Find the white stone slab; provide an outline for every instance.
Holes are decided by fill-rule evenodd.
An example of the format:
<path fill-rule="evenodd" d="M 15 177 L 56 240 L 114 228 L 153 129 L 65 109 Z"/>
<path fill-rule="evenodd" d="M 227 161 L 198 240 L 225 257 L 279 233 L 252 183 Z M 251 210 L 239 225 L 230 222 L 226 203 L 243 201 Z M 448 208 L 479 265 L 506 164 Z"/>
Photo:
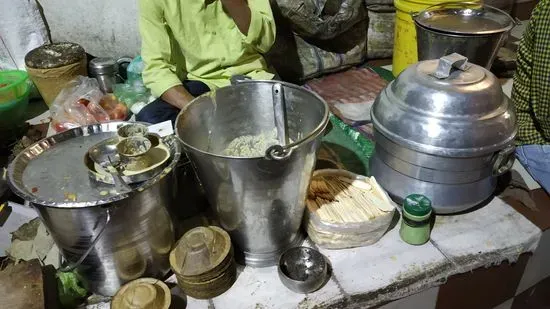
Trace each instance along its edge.
<path fill-rule="evenodd" d="M 461 273 L 480 267 L 499 263 L 505 260 L 515 261 L 521 253 L 534 251 L 537 247 L 542 234 L 539 228 L 514 209 L 496 196 L 490 203 L 474 211 L 462 214 L 450 216 L 438 216 L 431 234 L 431 239 L 447 257 L 454 261 Z"/>
<path fill-rule="evenodd" d="M 384 305 L 377 309 L 409 309 L 413 308 L 430 309 L 436 309 L 437 298 L 439 291 L 439 287 L 434 287 L 416 294 L 411 295 L 407 297 L 392 302 Z"/>
<path fill-rule="evenodd" d="M 11 243 L 11 233 L 15 231 L 22 225 L 37 217 L 38 216 L 34 209 L 12 202 L 8 202 L 8 205 L 12 208 L 12 212 L 8 215 L 8 219 L 6 221 L 3 226 L 0 227 L 0 255 L 5 255 L 5 251 L 10 247 Z"/>
<path fill-rule="evenodd" d="M 257 268 L 245 267 L 240 273 L 235 283 L 229 291 L 213 299 L 214 304 L 216 308 L 235 308 L 248 309 L 263 308 L 278 309 L 295 308 L 305 297 L 304 295 L 295 293 L 289 290 L 283 285 L 279 279 L 276 267 Z"/>
<path fill-rule="evenodd" d="M 399 234 L 399 224 L 383 236 L 380 241 L 370 246 L 343 250 L 330 250 L 322 249 L 321 252 L 327 256 L 331 262 L 334 270 L 334 275 L 345 293 L 350 296 L 354 303 L 360 303 L 366 306 L 396 299 L 415 293 L 437 284 L 440 279 L 444 278 L 450 269 L 450 264 L 440 252 L 429 243 L 421 246 L 413 246 L 401 241 Z"/>

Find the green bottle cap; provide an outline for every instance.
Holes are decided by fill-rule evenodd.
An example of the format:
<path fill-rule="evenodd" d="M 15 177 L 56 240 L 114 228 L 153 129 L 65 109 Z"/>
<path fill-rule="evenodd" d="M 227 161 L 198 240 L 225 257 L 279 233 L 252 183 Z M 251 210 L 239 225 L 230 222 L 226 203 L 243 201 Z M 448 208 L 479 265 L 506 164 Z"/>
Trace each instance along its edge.
<path fill-rule="evenodd" d="M 411 194 L 406 197 L 403 204 L 404 209 L 408 214 L 416 216 L 423 216 L 427 215 L 432 211 L 432 207 L 430 199 L 423 195 L 419 194 Z"/>

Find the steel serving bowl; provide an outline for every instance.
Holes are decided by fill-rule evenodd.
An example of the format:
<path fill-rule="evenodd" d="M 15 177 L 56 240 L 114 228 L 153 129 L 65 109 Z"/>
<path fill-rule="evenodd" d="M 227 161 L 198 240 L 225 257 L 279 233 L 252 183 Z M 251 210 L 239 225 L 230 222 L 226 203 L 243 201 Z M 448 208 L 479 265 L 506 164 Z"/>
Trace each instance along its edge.
<path fill-rule="evenodd" d="M 317 250 L 307 247 L 295 247 L 287 250 L 281 255 L 278 266 L 278 271 L 280 279 L 285 286 L 291 290 L 298 293 L 310 293 L 316 291 L 326 282 L 328 275 L 328 264 L 326 258 Z"/>

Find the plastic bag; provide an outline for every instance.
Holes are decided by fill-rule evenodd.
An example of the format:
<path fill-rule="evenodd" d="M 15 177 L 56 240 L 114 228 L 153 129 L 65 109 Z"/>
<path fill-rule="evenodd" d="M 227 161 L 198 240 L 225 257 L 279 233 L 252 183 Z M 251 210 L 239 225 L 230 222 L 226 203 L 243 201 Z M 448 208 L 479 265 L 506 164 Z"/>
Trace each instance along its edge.
<path fill-rule="evenodd" d="M 110 119 L 115 120 L 125 120 L 128 114 L 128 109 L 125 103 L 121 101 L 117 100 L 116 96 L 112 94 L 105 94 L 101 99 L 99 103 L 102 109 L 106 112 Z"/>
<path fill-rule="evenodd" d="M 341 176 L 352 179 L 366 181 L 382 193 L 385 201 L 395 209 L 388 211 L 384 214 L 367 221 L 352 223 L 336 223 L 323 221 L 315 212 L 311 212 L 307 206 L 304 217 L 304 225 L 311 240 L 321 247 L 329 249 L 340 249 L 366 246 L 377 242 L 388 230 L 395 214 L 396 209 L 394 204 L 384 190 L 380 187 L 373 178 L 354 174 L 344 170 L 325 169 L 315 171 L 312 178 L 327 176 Z"/>
<path fill-rule="evenodd" d="M 290 21 L 293 31 L 303 38 L 324 40 L 333 39 L 339 36 L 367 17 L 365 7 L 363 0 L 324 0 L 320 1 L 308 0 L 294 1 L 296 0 L 276 0 L 278 6 L 283 17 Z"/>
<path fill-rule="evenodd" d="M 117 99 L 125 103 L 133 114 L 138 114 L 141 110 L 144 107 L 155 99 L 151 94 L 149 89 L 145 85 L 142 78 L 142 74 L 144 67 L 144 63 L 142 57 L 139 55 L 132 60 L 127 69 L 127 80 L 125 84 L 117 84 L 114 89 L 114 93 Z"/>
<path fill-rule="evenodd" d="M 124 104 L 116 100 L 114 96 L 102 94 L 96 79 L 80 76 L 67 84 L 63 90 L 57 95 L 50 108 L 53 129 L 57 132 L 62 132 L 69 129 L 81 126 L 114 120 L 124 120 L 127 116 L 127 109 Z"/>
<path fill-rule="evenodd" d="M 137 114 L 144 107 L 149 103 L 154 100 L 149 90 L 144 86 L 137 83 L 127 83 L 125 84 L 116 84 L 114 88 L 114 94 L 118 100 L 125 103 L 132 112 L 133 114 Z"/>
<path fill-rule="evenodd" d="M 139 86 L 143 86 L 142 74 L 144 67 L 144 63 L 141 57 L 142 56 L 137 56 L 132 60 L 127 68 L 127 83 L 131 85 L 135 84 Z"/>

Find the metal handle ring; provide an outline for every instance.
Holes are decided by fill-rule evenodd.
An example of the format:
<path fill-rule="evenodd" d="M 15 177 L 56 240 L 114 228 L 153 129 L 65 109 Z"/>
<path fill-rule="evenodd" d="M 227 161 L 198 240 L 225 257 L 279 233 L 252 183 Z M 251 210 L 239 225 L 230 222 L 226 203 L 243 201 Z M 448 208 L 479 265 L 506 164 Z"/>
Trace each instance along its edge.
<path fill-rule="evenodd" d="M 515 160 L 514 154 L 515 148 L 513 145 L 511 145 L 497 153 L 493 161 L 493 176 L 497 177 L 502 175 L 509 171 L 512 167 Z"/>
<path fill-rule="evenodd" d="M 265 155 L 266 159 L 270 160 L 281 161 L 287 159 L 292 153 L 292 148 L 290 147 L 284 147 L 280 145 L 274 145 L 269 147 L 266 151 Z"/>

